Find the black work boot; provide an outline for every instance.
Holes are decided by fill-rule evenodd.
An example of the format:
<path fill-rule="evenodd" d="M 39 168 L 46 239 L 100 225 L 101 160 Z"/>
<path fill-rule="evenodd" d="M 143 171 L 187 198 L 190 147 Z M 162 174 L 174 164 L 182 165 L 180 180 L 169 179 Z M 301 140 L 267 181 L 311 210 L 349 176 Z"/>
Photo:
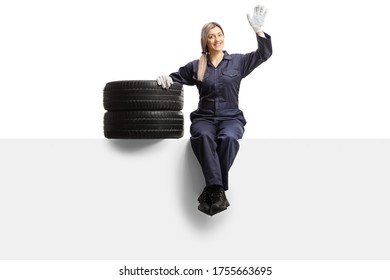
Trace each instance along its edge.
<path fill-rule="evenodd" d="M 209 189 L 208 187 L 205 187 L 203 191 L 198 198 L 198 202 L 200 203 L 198 207 L 198 210 L 208 215 L 210 215 L 210 211 L 211 201 Z"/>
<path fill-rule="evenodd" d="M 219 213 L 227 209 L 228 206 L 230 205 L 226 197 L 224 188 L 220 186 L 215 186 L 217 187 L 211 187 L 210 190 L 210 200 L 211 198 L 210 214 L 211 216 L 215 214 Z"/>

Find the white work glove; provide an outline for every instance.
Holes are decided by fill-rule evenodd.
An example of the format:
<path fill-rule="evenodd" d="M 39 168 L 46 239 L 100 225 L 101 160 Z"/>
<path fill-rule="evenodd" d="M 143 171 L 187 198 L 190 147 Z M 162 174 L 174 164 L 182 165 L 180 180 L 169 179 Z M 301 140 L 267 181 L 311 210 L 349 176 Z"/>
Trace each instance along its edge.
<path fill-rule="evenodd" d="M 162 76 L 158 76 L 156 80 L 158 85 L 162 86 L 162 88 L 168 89 L 173 83 L 173 82 L 172 78 L 168 75 L 160 75 Z"/>
<path fill-rule="evenodd" d="M 264 6 L 258 5 L 254 7 L 254 12 L 252 18 L 248 12 L 247 16 L 249 23 L 253 29 L 256 33 L 262 31 L 262 27 L 264 23 L 265 17 L 268 11 Z"/>

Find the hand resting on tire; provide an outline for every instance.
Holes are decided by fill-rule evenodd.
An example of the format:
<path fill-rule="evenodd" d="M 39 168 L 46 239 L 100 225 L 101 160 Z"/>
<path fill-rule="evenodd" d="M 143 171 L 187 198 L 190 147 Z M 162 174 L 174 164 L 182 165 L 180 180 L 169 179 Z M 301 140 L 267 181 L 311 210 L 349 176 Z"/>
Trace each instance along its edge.
<path fill-rule="evenodd" d="M 158 76 L 156 80 L 158 85 L 162 86 L 162 88 L 168 89 L 173 83 L 173 82 L 172 78 L 168 75 L 160 75 L 162 76 Z"/>

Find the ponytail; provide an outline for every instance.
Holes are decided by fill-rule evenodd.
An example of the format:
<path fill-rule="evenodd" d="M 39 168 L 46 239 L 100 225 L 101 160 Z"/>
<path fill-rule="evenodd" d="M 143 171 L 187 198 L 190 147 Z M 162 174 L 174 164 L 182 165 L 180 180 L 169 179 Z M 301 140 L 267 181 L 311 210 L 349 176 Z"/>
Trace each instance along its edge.
<path fill-rule="evenodd" d="M 206 70 L 207 64 L 207 54 L 203 52 L 199 60 L 198 69 L 197 77 L 198 81 L 199 81 L 203 82 L 204 76 Z"/>

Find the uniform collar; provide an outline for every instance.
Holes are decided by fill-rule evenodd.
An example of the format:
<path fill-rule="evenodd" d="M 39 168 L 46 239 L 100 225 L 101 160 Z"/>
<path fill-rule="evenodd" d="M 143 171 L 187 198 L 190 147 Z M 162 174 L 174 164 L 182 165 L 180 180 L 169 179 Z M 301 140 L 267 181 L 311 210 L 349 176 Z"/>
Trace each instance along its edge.
<path fill-rule="evenodd" d="M 223 54 L 224 52 L 224 56 L 221 62 L 224 60 L 231 60 L 232 58 L 230 54 L 226 51 L 224 49 Z M 212 66 L 213 66 L 210 61 L 208 57 L 207 59 L 207 63 Z"/>
<path fill-rule="evenodd" d="M 222 51 L 224 52 L 224 56 L 223 59 L 226 60 L 224 59 L 228 60 L 231 60 L 232 58 L 230 54 L 226 51 Z"/>
<path fill-rule="evenodd" d="M 227 51 L 223 50 L 224 55 L 223 60 L 228 59 L 226 60 L 230 60 L 233 58 L 231 56 Z"/>

